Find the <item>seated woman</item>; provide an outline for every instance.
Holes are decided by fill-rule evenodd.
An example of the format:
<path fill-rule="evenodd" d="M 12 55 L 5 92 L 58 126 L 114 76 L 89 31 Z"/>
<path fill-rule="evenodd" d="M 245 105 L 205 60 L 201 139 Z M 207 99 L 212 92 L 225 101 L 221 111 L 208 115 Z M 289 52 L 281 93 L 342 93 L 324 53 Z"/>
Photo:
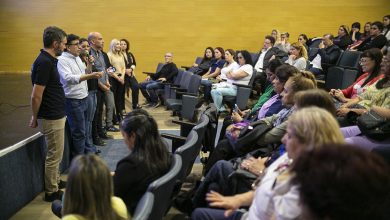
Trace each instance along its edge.
<path fill-rule="evenodd" d="M 256 149 L 265 147 L 269 144 L 279 143 L 286 130 L 287 122 L 288 117 L 295 111 L 294 104 L 294 96 L 296 92 L 316 88 L 316 82 L 313 74 L 309 72 L 301 72 L 289 78 L 285 84 L 282 94 L 282 102 L 285 107 L 277 114 L 252 123 L 242 130 L 246 133 L 239 135 L 237 139 L 225 139 L 219 142 L 211 154 L 205 167 L 206 174 L 216 162 L 220 160 L 228 160 L 238 156 L 240 156 Z"/>
<path fill-rule="evenodd" d="M 307 43 L 309 40 L 306 34 L 300 34 L 298 38 L 298 42 L 302 44 L 305 48 L 307 51 L 307 52 L 309 51 L 309 47 L 308 47 Z"/>
<path fill-rule="evenodd" d="M 295 67 L 299 70 L 302 71 L 306 69 L 306 68 L 308 57 L 306 48 L 301 44 L 299 43 L 293 43 L 290 48 L 289 55 L 290 53 L 288 60 L 287 59 L 285 63 L 287 63 Z"/>
<path fill-rule="evenodd" d="M 260 219 L 264 220 L 271 219 L 295 219 L 299 217 L 301 213 L 301 209 L 299 199 L 298 187 L 290 182 L 294 175 L 290 170 L 294 163 L 299 162 L 299 156 L 306 151 L 313 149 L 320 148 L 325 144 L 336 143 L 343 143 L 344 140 L 334 116 L 325 110 L 317 107 L 309 107 L 298 110 L 290 117 L 287 128 L 287 131 L 282 140 L 286 148 L 287 152 L 280 157 L 267 168 L 258 170 L 259 176 L 258 180 L 253 184 L 254 190 L 244 193 L 231 196 L 224 196 L 216 192 L 211 191 L 206 198 L 210 206 L 219 209 L 203 208 L 196 209 L 192 214 L 192 219 L 226 219 L 227 216 L 230 219 Z M 245 213 L 236 209 L 250 205 L 249 211 Z M 326 161 L 317 161 L 320 162 L 326 163 Z"/>
<path fill-rule="evenodd" d="M 344 109 L 343 115 L 350 111 L 353 111 L 359 113 L 363 113 L 369 109 L 374 111 L 383 117 L 390 119 L 390 68 L 390 49 L 388 49 L 386 57 L 384 58 L 381 66 L 381 70 L 386 76 L 375 84 L 377 85 L 373 85 L 364 93 L 357 99 L 362 101 L 366 100 L 369 102 L 373 102 L 373 104 L 362 110 L 352 109 Z M 390 144 L 390 137 L 384 138 L 384 140 L 374 140 L 363 135 L 358 127 L 355 125 L 341 128 L 347 142 L 361 147 L 368 150 L 372 150 L 374 147 L 388 145 Z M 378 88 L 378 93 L 374 92 L 370 92 L 371 89 L 375 92 Z"/>
<path fill-rule="evenodd" d="M 352 85 L 347 88 L 342 90 L 336 89 L 331 89 L 329 93 L 341 103 L 336 104 L 338 107 L 342 103 L 346 103 L 350 101 L 363 93 L 367 88 L 369 86 L 376 83 L 384 75 L 380 73 L 381 66 L 380 68 L 383 56 L 380 50 L 376 48 L 375 48 L 364 51 L 361 56 L 360 63 L 363 73 Z"/>
<path fill-rule="evenodd" d="M 283 51 L 287 53 L 290 51 L 291 45 L 288 41 L 289 40 L 289 36 L 290 36 L 288 32 L 284 32 L 286 33 L 281 33 L 280 37 L 280 41 L 278 43 L 276 40 L 275 44 L 275 48 L 276 47 Z"/>
<path fill-rule="evenodd" d="M 192 66 L 188 71 L 192 72 L 195 74 L 203 76 L 210 68 L 213 60 L 214 58 L 214 49 L 211 47 L 207 47 L 205 50 L 203 59 L 202 60 L 199 64 L 195 63 Z"/>
<path fill-rule="evenodd" d="M 245 85 L 248 85 L 253 73 L 253 69 L 251 56 L 249 52 L 245 50 L 237 52 L 237 57 L 239 65 L 239 68 L 235 70 L 233 69 L 227 72 L 226 75 L 227 79 L 226 83 L 213 85 L 214 88 L 211 91 L 211 95 L 213 100 L 216 107 L 219 112 L 226 111 L 222 104 L 223 96 L 229 95 L 230 96 L 236 96 L 237 92 L 237 87 L 233 83 Z"/>
<path fill-rule="evenodd" d="M 123 199 L 130 213 L 133 213 L 139 200 L 145 192 L 149 184 L 166 173 L 169 170 L 171 158 L 166 146 L 159 134 L 156 121 L 145 111 L 141 109 L 136 109 L 127 115 L 120 125 L 120 129 L 125 142 L 131 153 L 118 162 L 115 173 L 113 177 L 114 181 L 114 189 L 115 195 Z"/>
<path fill-rule="evenodd" d="M 349 45 L 353 43 L 349 35 L 348 28 L 346 25 L 341 25 L 339 28 L 338 32 L 338 36 L 334 38 L 334 44 L 336 44 L 340 49 L 345 50 L 346 50 Z"/>
<path fill-rule="evenodd" d="M 122 199 L 113 196 L 113 189 L 112 178 L 109 170 L 104 161 L 97 156 L 92 154 L 80 155 L 73 160 L 69 170 L 67 185 L 64 198 L 63 211 L 63 220 L 70 220 L 97 219 L 118 220 L 124 220 L 128 219 L 127 209 Z"/>
<path fill-rule="evenodd" d="M 232 180 L 233 173 L 237 168 L 236 160 L 227 161 L 221 160 L 216 163 L 207 174 L 197 189 L 192 200 L 192 204 L 194 208 L 201 207 L 205 207 L 206 205 L 205 197 L 206 193 L 212 190 L 224 195 L 232 195 L 239 192 L 251 191 L 250 181 L 253 176 L 259 176 L 259 170 L 262 170 L 267 167 L 279 156 L 280 156 L 282 147 L 275 149 L 269 157 L 263 158 L 255 158 L 255 152 L 251 152 L 249 157 L 241 162 L 239 166 L 243 170 L 245 170 L 254 175 L 248 175 L 248 178 L 243 178 Z M 326 110 L 334 116 L 337 114 L 331 97 L 324 90 L 316 89 L 309 90 L 298 92 L 294 97 L 297 108 L 298 109 L 315 106 Z"/>
<path fill-rule="evenodd" d="M 358 46 L 366 39 L 370 37 L 370 34 L 371 22 L 367 22 L 364 26 L 364 32 L 360 34 L 360 35 L 359 39 L 356 39 L 356 36 L 354 41 L 353 34 L 351 36 L 354 43 L 349 46 L 348 49 L 355 50 L 357 46 Z"/>
<path fill-rule="evenodd" d="M 209 69 L 202 77 L 201 85 L 203 85 L 204 100 L 207 102 L 211 102 L 211 93 L 210 95 L 212 84 L 216 82 L 218 82 L 214 79 L 221 73 L 221 69 L 222 69 L 226 61 L 225 60 L 224 53 L 224 49 L 220 47 L 216 47 L 214 50 L 214 55 L 215 59 L 213 60 Z"/>
<path fill-rule="evenodd" d="M 225 52 L 225 61 L 226 61 L 223 67 L 220 72 L 222 73 L 216 77 L 216 80 L 219 82 L 226 81 L 228 80 L 227 75 L 227 73 L 233 71 L 237 70 L 240 66 L 236 61 L 235 59 L 236 57 L 236 53 L 234 50 L 230 49 L 226 49 Z"/>
<path fill-rule="evenodd" d="M 284 86 L 288 79 L 288 78 L 292 76 L 298 72 L 296 68 L 287 64 L 283 64 L 277 68 L 275 74 L 274 74 L 267 68 L 266 72 L 271 74 L 269 77 L 272 82 L 273 93 L 272 97 L 268 100 L 259 108 L 253 113 L 252 112 L 256 106 L 250 110 L 250 109 L 243 111 L 238 110 L 237 112 L 233 112 L 231 116 L 225 118 L 223 124 L 220 135 L 220 140 L 224 139 L 226 130 L 230 125 L 234 123 L 238 123 L 242 122 L 249 123 L 271 116 L 278 113 L 283 107 L 281 100 L 281 94 L 283 90 Z M 269 63 L 271 64 L 274 60 Z"/>
<path fill-rule="evenodd" d="M 353 146 L 339 146 L 339 144 L 329 144 L 321 148 L 315 148 L 310 151 L 304 152 L 294 164 L 292 171 L 295 175 L 291 181 L 299 187 L 299 198 L 302 209 L 302 216 L 306 217 L 303 219 L 330 220 L 359 219 L 368 219 L 385 220 L 389 219 L 390 195 L 390 168 L 382 158 L 376 155 L 357 148 Z M 327 161 L 322 163 L 319 161 Z"/>
<path fill-rule="evenodd" d="M 359 51 L 364 51 L 368 49 L 375 48 L 382 49 L 382 47 L 386 45 L 387 39 L 382 33 L 382 32 L 384 28 L 383 23 L 379 21 L 376 21 L 372 23 L 370 29 L 370 37 L 367 38 L 358 46 L 354 48 Z"/>

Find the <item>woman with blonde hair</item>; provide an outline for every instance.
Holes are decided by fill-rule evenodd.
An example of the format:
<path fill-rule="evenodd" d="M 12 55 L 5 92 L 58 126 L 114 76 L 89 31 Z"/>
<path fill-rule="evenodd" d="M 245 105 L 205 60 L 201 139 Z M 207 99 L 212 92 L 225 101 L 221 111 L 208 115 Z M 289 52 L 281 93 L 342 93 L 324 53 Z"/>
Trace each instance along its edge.
<path fill-rule="evenodd" d="M 307 51 L 305 47 L 300 43 L 298 43 L 296 42 L 291 45 L 289 53 L 290 54 L 288 60 L 284 63 L 287 63 L 294 66 L 295 67 L 299 70 L 305 70 L 306 68 L 308 57 Z"/>
<path fill-rule="evenodd" d="M 316 107 L 309 107 L 298 110 L 290 117 L 287 128 L 287 132 L 282 139 L 287 152 L 280 157 L 267 168 L 258 171 L 260 174 L 258 180 L 253 184 L 254 188 L 252 191 L 232 196 L 223 196 L 213 191 L 207 194 L 206 199 L 211 207 L 222 208 L 226 210 L 204 208 L 196 209 L 192 215 L 192 219 L 226 219 L 229 215 L 229 219 L 295 219 L 301 216 L 301 207 L 299 201 L 299 196 L 298 187 L 290 182 L 294 175 L 290 170 L 295 161 L 299 161 L 299 157 L 302 153 L 315 148 L 320 148 L 325 144 L 337 144 L 344 143 L 344 139 L 341 133 L 337 122 L 333 115 L 326 110 Z M 249 212 L 244 213 L 241 211 L 237 211 L 238 207 L 250 206 Z"/>
<path fill-rule="evenodd" d="M 120 121 L 123 116 L 122 111 L 126 110 L 124 104 L 125 88 L 125 81 L 124 81 L 126 69 L 126 64 L 124 55 L 121 48 L 120 41 L 117 39 L 113 39 L 110 44 L 110 48 L 107 54 L 110 62 L 113 68 L 110 69 L 114 71 L 109 72 L 110 79 L 111 89 L 114 95 L 116 113 L 116 117 L 114 117 L 114 120 Z"/>
<path fill-rule="evenodd" d="M 128 218 L 126 206 L 120 198 L 113 196 L 113 188 L 112 177 L 108 168 L 104 161 L 97 156 L 92 154 L 82 155 L 75 158 L 72 162 L 69 172 L 66 190 L 64 199 L 63 214 L 65 220 L 82 220 L 86 219 L 91 220 L 99 220 L 103 219 L 108 220 L 123 220 Z"/>

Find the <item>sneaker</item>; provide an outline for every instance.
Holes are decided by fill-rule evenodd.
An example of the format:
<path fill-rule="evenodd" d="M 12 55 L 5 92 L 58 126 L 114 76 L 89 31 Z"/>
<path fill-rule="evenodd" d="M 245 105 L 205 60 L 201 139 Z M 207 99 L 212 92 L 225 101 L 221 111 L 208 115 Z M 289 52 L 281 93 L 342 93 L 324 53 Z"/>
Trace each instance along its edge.
<path fill-rule="evenodd" d="M 62 180 L 60 180 L 59 184 L 58 182 L 58 187 L 59 189 L 63 189 L 67 187 L 66 186 L 67 182 Z"/>
<path fill-rule="evenodd" d="M 60 190 L 59 190 L 56 192 L 52 193 L 48 194 L 50 193 L 45 193 L 44 200 L 44 201 L 49 202 L 53 202 L 55 200 L 62 200 L 62 199 L 64 192 Z"/>
<path fill-rule="evenodd" d="M 159 102 L 155 103 L 152 107 L 152 108 L 156 108 L 160 106 L 161 104 L 162 103 Z"/>
<path fill-rule="evenodd" d="M 117 128 L 113 126 L 109 126 L 111 127 L 106 127 L 106 130 L 112 132 L 117 132 L 121 131 Z"/>

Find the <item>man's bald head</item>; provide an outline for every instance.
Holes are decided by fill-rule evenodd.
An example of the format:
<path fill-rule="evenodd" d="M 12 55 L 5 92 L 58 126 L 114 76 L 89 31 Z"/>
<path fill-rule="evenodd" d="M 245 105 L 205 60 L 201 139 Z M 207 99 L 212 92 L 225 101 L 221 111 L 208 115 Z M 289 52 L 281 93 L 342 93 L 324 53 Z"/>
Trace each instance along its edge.
<path fill-rule="evenodd" d="M 88 36 L 88 41 L 91 47 L 96 50 L 102 50 L 104 45 L 104 41 L 102 36 L 101 33 L 97 32 L 90 32 Z"/>

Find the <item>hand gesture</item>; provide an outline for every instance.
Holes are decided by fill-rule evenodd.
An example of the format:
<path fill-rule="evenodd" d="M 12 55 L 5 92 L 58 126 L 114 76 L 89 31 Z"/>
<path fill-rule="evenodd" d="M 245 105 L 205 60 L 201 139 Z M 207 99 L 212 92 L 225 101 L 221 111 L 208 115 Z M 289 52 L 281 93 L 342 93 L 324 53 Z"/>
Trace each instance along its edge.
<path fill-rule="evenodd" d="M 263 157 L 265 158 L 258 157 L 260 158 L 249 157 L 251 158 L 246 159 L 243 161 L 242 161 L 241 165 L 240 165 L 242 169 L 245 169 L 254 174 L 258 176 L 262 173 L 261 172 L 265 169 L 265 163 L 268 159 L 269 161 L 269 157 Z"/>
<path fill-rule="evenodd" d="M 234 123 L 237 123 L 242 121 L 242 118 L 239 113 L 235 112 L 233 112 L 231 117 Z"/>
<path fill-rule="evenodd" d="M 234 196 L 223 196 L 216 192 L 212 191 L 209 193 L 207 193 L 206 197 L 206 201 L 210 202 L 209 203 L 209 206 L 214 207 L 227 209 L 226 210 L 224 214 L 227 218 L 230 215 L 242 205 L 239 202 L 239 200 L 235 199 Z"/>

